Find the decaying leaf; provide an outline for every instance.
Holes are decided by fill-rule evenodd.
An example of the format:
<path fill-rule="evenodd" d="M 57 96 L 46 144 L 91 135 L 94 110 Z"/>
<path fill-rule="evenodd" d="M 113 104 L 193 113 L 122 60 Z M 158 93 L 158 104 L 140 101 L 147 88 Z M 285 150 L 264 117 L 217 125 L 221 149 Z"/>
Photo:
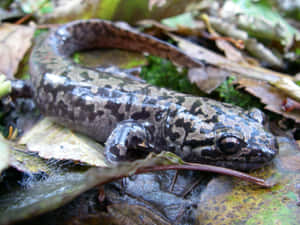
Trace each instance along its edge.
<path fill-rule="evenodd" d="M 41 180 L 36 179 L 29 183 L 28 183 L 26 188 L 20 186 L 0 193 L 0 224 L 6 224 L 33 217 L 60 207 L 70 201 L 83 192 L 92 188 L 122 177 L 134 174 L 139 168 L 171 164 L 172 164 L 169 154 L 164 153 L 154 156 L 152 155 L 143 160 L 127 163 L 114 168 L 93 168 L 87 171 L 82 170 L 78 171 L 66 168 L 62 169 L 57 168 L 48 176 Z"/>
<path fill-rule="evenodd" d="M 17 221 L 30 218 L 40 214 L 57 208 L 76 197 L 78 195 L 90 187 L 90 183 L 87 174 L 83 172 L 64 172 L 56 170 L 54 174 L 46 179 L 43 179 L 39 181 L 36 179 L 27 184 L 26 188 L 21 186 L 8 190 L 4 193 L 0 194 L 1 201 L 0 202 L 0 224 L 10 224 Z"/>
<path fill-rule="evenodd" d="M 114 204 L 110 205 L 107 209 L 109 214 L 114 218 L 114 224 L 127 225 L 135 225 L 142 224 L 149 225 L 153 224 L 170 225 L 171 223 L 167 221 L 162 217 L 155 214 L 152 210 L 140 205 L 135 205 L 122 203 L 120 204 Z"/>
<path fill-rule="evenodd" d="M 31 40 L 33 36 L 35 30 L 34 26 L 29 26 L 15 25 L 4 23 L 6 24 L 1 24 L 0 29 L 0 72 L 6 75 L 8 77 L 12 79 L 18 68 L 19 63 L 23 58 L 26 52 L 31 46 Z"/>
<path fill-rule="evenodd" d="M 82 135 L 74 133 L 66 128 L 64 128 L 54 123 L 47 119 L 43 119 L 20 139 L 19 144 L 27 146 L 28 151 L 37 152 L 43 158 L 48 159 L 52 158 L 62 160 L 70 160 L 82 162 L 90 165 L 102 167 L 106 165 L 103 154 L 104 150 L 102 146 L 94 141 Z"/>
<path fill-rule="evenodd" d="M 292 171 L 299 172 L 300 170 L 300 155 L 299 153 L 291 156 L 282 157 L 282 159 L 281 160 L 284 167 L 285 168 Z"/>
<path fill-rule="evenodd" d="M 290 171 L 299 172 L 300 170 L 300 151 L 299 153 L 300 148 L 298 142 L 287 138 L 285 137 L 277 137 L 278 140 L 279 150 L 283 153 L 279 154 L 278 160 L 278 164 L 280 167 L 282 169 Z"/>
<path fill-rule="evenodd" d="M 9 153 L 10 149 L 7 142 L 3 137 L 4 136 L 0 135 L 0 175 L 1 173 L 1 172 L 9 166 Z"/>
<path fill-rule="evenodd" d="M 241 87 L 245 87 L 245 90 L 257 97 L 260 98 L 262 103 L 266 104 L 265 109 L 267 109 L 271 111 L 282 115 L 287 118 L 290 118 L 296 121 L 296 122 L 300 122 L 300 114 L 296 111 L 286 112 L 282 110 L 282 104 L 286 98 L 287 96 L 283 93 L 280 92 L 275 88 L 265 82 L 261 81 L 248 79 L 244 78 L 240 78 L 238 81 Z"/>
<path fill-rule="evenodd" d="M 10 166 L 15 168 L 19 171 L 24 172 L 28 174 L 32 174 L 42 172 L 48 174 L 50 173 L 50 169 L 49 167 L 44 160 L 35 155 L 28 154 L 28 152 L 24 152 L 21 150 L 17 150 L 17 147 L 14 148 L 10 150 Z"/>

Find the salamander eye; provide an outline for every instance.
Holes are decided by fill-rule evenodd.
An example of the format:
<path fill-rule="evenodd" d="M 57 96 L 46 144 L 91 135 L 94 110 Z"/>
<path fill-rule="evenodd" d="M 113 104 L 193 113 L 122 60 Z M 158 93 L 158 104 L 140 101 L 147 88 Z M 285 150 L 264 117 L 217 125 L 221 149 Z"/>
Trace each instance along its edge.
<path fill-rule="evenodd" d="M 242 141 L 240 139 L 233 136 L 226 136 L 228 137 L 223 137 L 218 140 L 217 144 L 219 149 L 226 154 L 233 154 L 237 152 L 241 149 L 242 145 Z"/>

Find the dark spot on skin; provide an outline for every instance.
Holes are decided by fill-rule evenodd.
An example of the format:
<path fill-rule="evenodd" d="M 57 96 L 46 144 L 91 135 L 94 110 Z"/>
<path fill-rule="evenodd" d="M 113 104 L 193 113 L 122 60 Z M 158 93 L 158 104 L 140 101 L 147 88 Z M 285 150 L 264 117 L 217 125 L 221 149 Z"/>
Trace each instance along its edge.
<path fill-rule="evenodd" d="M 212 130 L 203 128 L 201 126 L 200 131 L 200 133 L 203 134 L 208 134 L 212 132 Z"/>
<path fill-rule="evenodd" d="M 218 115 L 212 115 L 214 116 L 206 120 L 203 121 L 206 123 L 217 123 L 218 121 Z"/>
<path fill-rule="evenodd" d="M 157 103 L 157 99 L 155 99 L 151 97 L 146 97 L 143 102 L 143 104 L 156 105 Z"/>
<path fill-rule="evenodd" d="M 214 138 L 208 138 L 204 140 L 194 140 L 186 141 L 187 145 L 191 146 L 192 148 L 194 147 L 209 146 L 214 145 Z"/>
<path fill-rule="evenodd" d="M 112 90 L 112 94 L 111 97 L 114 98 L 120 98 L 122 95 L 122 93 L 118 92 L 120 91 L 115 90 L 113 92 Z"/>
<path fill-rule="evenodd" d="M 155 118 L 156 122 L 160 122 L 160 121 L 163 117 L 163 111 L 159 111 L 155 113 Z"/>
<path fill-rule="evenodd" d="M 111 92 L 107 89 L 105 88 L 98 88 L 97 94 L 103 97 L 110 97 Z"/>
<path fill-rule="evenodd" d="M 117 103 L 112 101 L 108 101 L 106 105 L 104 107 L 105 109 L 109 109 L 110 110 L 112 115 L 113 115 L 118 119 L 116 120 L 120 121 L 124 120 L 125 116 L 123 113 L 120 113 L 118 112 L 121 105 L 121 103 Z"/>
<path fill-rule="evenodd" d="M 211 105 L 211 106 L 215 111 L 216 114 L 220 115 L 224 114 L 224 111 L 219 107 L 215 105 Z"/>
<path fill-rule="evenodd" d="M 218 151 L 212 150 L 207 150 L 205 149 L 201 151 L 201 155 L 205 157 L 216 158 L 221 155 L 219 154 L 221 153 L 216 152 Z"/>
<path fill-rule="evenodd" d="M 168 131 L 167 136 L 169 136 L 171 141 L 174 142 L 180 137 L 180 134 L 176 132 L 175 133 L 171 132 L 169 132 Z"/>
<path fill-rule="evenodd" d="M 62 76 L 68 77 L 68 76 L 70 72 L 69 70 L 66 70 L 62 72 Z"/>
<path fill-rule="evenodd" d="M 74 119 L 74 115 L 73 112 L 68 111 L 68 105 L 63 102 L 64 101 L 59 101 L 57 104 L 57 106 L 54 110 L 53 108 L 54 113 L 60 116 L 70 115 L 68 116 L 72 119 Z"/>
<path fill-rule="evenodd" d="M 177 100 L 176 104 L 181 105 L 185 100 L 186 99 L 182 96 L 175 96 Z"/>
<path fill-rule="evenodd" d="M 83 82 L 89 81 L 92 80 L 89 76 L 90 75 L 86 72 L 82 72 L 81 74 L 80 72 L 80 77 L 84 79 Z"/>
<path fill-rule="evenodd" d="M 135 120 L 145 120 L 149 118 L 150 117 L 150 113 L 149 112 L 144 109 L 146 108 L 142 108 L 142 111 L 140 112 L 136 112 L 131 115 L 131 118 Z"/>
<path fill-rule="evenodd" d="M 177 119 L 175 123 L 176 126 L 178 127 L 182 127 L 184 128 L 186 132 L 192 132 L 196 129 L 195 128 L 191 126 L 191 122 L 184 122 L 184 119 L 180 118 L 182 119 Z"/>
<path fill-rule="evenodd" d="M 196 100 L 193 104 L 190 110 L 192 112 L 190 113 L 197 114 L 203 114 L 203 111 L 201 109 L 202 103 L 198 100 Z"/>

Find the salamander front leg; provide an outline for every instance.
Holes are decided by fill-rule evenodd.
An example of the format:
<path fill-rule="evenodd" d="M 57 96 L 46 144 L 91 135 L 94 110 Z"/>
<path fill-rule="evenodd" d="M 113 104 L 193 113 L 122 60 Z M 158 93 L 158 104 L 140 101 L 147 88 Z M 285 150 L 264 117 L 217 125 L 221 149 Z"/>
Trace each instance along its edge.
<path fill-rule="evenodd" d="M 124 121 L 118 124 L 106 141 L 105 154 L 106 159 L 110 163 L 116 164 L 122 161 L 131 161 L 140 158 L 144 157 L 154 148 L 153 144 L 153 136 L 151 130 L 152 125 L 147 122 L 139 122 L 131 120 L 127 120 L 129 121 Z"/>

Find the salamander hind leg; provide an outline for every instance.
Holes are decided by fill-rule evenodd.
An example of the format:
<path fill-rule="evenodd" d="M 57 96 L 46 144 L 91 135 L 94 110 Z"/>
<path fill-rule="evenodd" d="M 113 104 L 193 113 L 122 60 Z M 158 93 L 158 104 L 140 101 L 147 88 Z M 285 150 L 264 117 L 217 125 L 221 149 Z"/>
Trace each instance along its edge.
<path fill-rule="evenodd" d="M 132 120 L 129 120 L 120 122 L 117 126 L 112 132 L 108 138 L 105 144 L 105 155 L 106 159 L 109 163 L 116 164 L 123 161 L 131 161 L 139 158 L 143 158 L 150 152 L 154 149 L 153 140 L 153 136 L 151 130 L 152 125 L 147 122 L 140 122 Z"/>

